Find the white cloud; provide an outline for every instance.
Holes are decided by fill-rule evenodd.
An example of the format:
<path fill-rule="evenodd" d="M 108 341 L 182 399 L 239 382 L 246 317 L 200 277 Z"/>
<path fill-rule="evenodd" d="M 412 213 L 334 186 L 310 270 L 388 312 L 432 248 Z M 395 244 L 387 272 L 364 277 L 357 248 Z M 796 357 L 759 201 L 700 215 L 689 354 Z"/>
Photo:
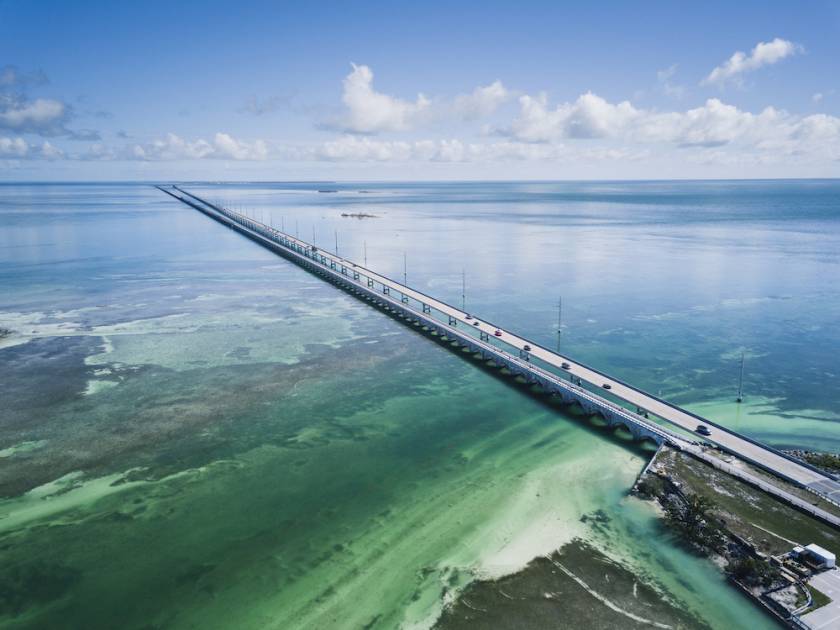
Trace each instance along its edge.
<path fill-rule="evenodd" d="M 824 97 L 823 93 L 819 92 L 812 94 L 812 101 L 815 103 L 821 103 Z"/>
<path fill-rule="evenodd" d="M 723 64 L 713 69 L 711 73 L 703 80 L 702 84 L 723 84 L 730 80 L 738 82 L 743 73 L 753 71 L 767 65 L 770 65 L 803 51 L 802 46 L 780 38 L 776 38 L 769 42 L 759 42 L 748 55 L 741 51 L 737 51 Z"/>
<path fill-rule="evenodd" d="M 73 130 L 66 126 L 74 117 L 73 108 L 60 100 L 48 98 L 39 98 L 31 99 L 26 93 L 27 88 L 42 85 L 48 82 L 47 77 L 40 71 L 27 74 L 21 73 L 16 67 L 8 65 L 0 68 L 0 129 L 20 134 L 30 133 L 46 137 L 62 136 L 75 140 L 99 140 L 99 133 L 95 130 L 89 129 Z"/>
<path fill-rule="evenodd" d="M 47 135 L 57 135 L 65 131 L 63 126 L 68 116 L 67 108 L 62 102 L 50 99 L 37 99 L 33 101 L 27 101 L 9 96 L 0 96 L 0 129 L 6 129 L 21 133 L 29 132 Z"/>
<path fill-rule="evenodd" d="M 537 143 L 556 143 L 560 141 L 586 139 L 593 142 L 618 142 L 633 146 L 641 144 L 662 144 L 680 148 L 705 148 L 729 146 L 739 151 L 776 151 L 789 155 L 797 152 L 830 159 L 840 158 L 840 118 L 822 114 L 803 117 L 769 107 L 757 113 L 742 110 L 715 98 L 709 99 L 701 106 L 683 111 L 661 111 L 638 109 L 626 101 L 614 104 L 592 93 L 586 93 L 573 102 L 562 103 L 552 108 L 543 94 L 538 97 L 524 96 L 520 97 L 520 113 L 505 133 L 517 141 Z"/>
<path fill-rule="evenodd" d="M 100 143 L 92 144 L 81 158 L 95 160 L 119 160 L 164 161 L 212 159 L 228 159 L 242 161 L 255 161 L 268 159 L 270 153 L 267 143 L 261 139 L 251 142 L 241 141 L 226 133 L 218 132 L 213 138 L 212 142 L 203 139 L 189 140 L 170 132 L 164 137 L 145 144 L 132 144 L 116 149 Z"/>
<path fill-rule="evenodd" d="M 228 158 L 239 160 L 264 160 L 268 155 L 268 149 L 266 143 L 260 139 L 252 143 L 248 143 L 237 140 L 228 134 L 219 132 L 214 136 L 214 143 L 215 157 Z"/>
<path fill-rule="evenodd" d="M 342 99 L 349 111 L 343 125 L 346 130 L 361 133 L 376 133 L 386 131 L 402 131 L 410 128 L 418 118 L 428 110 L 431 102 L 420 93 L 413 103 L 375 91 L 373 87 L 373 73 L 368 66 L 351 64 L 353 69 L 343 81 L 343 94 Z"/>
<path fill-rule="evenodd" d="M 647 151 L 632 150 L 622 147 L 573 147 L 560 144 L 539 144 L 515 141 L 469 143 L 458 139 L 423 140 L 413 141 L 390 141 L 373 139 L 368 136 L 348 135 L 313 147 L 303 147 L 288 155 L 294 160 L 372 163 L 438 162 L 451 163 L 483 162 L 542 161 L 558 161 L 583 160 L 596 161 L 622 159 L 638 159 L 647 155 Z"/>
<path fill-rule="evenodd" d="M 0 137 L 0 158 L 27 159 L 55 159 L 63 157 L 63 153 L 47 141 L 43 142 L 39 145 L 29 143 L 22 138 L 18 137 L 14 138 L 4 137 Z"/>
<path fill-rule="evenodd" d="M 491 115 L 502 104 L 509 98 L 510 94 L 499 79 L 489 85 L 475 88 L 472 93 L 456 96 L 454 103 L 454 109 L 463 119 L 471 120 Z"/>
<path fill-rule="evenodd" d="M 413 102 L 376 91 L 373 86 L 373 72 L 368 66 L 352 64 L 352 70 L 343 81 L 342 100 L 347 109 L 346 114 L 335 123 L 326 125 L 349 133 L 376 134 L 387 132 L 402 132 L 445 119 L 471 121 L 491 115 L 512 96 L 499 79 L 488 85 L 476 87 L 472 92 L 459 95 L 452 99 L 437 99 L 433 101 L 420 93 Z"/>
<path fill-rule="evenodd" d="M 536 97 L 524 95 L 519 98 L 520 114 L 512 123 L 511 134 L 521 140 L 533 142 L 546 142 L 562 138 L 599 138 L 613 135 L 640 114 L 627 100 L 614 105 L 589 91 L 579 97 L 574 103 L 564 103 L 551 110 L 548 106 L 547 96 L 543 93 Z"/>
<path fill-rule="evenodd" d="M 215 133 L 212 143 L 202 139 L 190 141 L 172 133 L 167 134 L 165 138 L 156 140 L 146 145 L 136 144 L 131 147 L 131 158 L 142 160 L 196 160 L 208 158 L 243 160 L 261 160 L 266 158 L 268 151 L 264 141 L 258 140 L 252 144 L 240 141 L 225 133 Z"/>

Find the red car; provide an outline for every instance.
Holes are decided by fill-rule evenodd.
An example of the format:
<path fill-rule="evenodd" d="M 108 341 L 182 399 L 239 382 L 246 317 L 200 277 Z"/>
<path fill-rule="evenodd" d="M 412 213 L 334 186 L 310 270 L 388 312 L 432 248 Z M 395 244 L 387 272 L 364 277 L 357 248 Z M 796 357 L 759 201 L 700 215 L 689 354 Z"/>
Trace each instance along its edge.
<path fill-rule="evenodd" d="M 498 330 L 496 330 L 494 334 L 495 336 L 500 337 L 502 336 L 502 331 Z"/>

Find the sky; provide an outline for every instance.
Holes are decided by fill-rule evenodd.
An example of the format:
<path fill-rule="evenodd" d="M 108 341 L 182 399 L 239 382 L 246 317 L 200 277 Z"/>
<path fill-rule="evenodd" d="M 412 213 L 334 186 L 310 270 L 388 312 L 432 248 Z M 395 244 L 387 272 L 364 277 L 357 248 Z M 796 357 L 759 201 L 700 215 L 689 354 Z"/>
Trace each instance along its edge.
<path fill-rule="evenodd" d="M 0 1 L 0 181 L 177 180 L 336 180 L 784 178 L 840 176 L 840 2 L 507 2 L 247 2 L 119 2 Z"/>

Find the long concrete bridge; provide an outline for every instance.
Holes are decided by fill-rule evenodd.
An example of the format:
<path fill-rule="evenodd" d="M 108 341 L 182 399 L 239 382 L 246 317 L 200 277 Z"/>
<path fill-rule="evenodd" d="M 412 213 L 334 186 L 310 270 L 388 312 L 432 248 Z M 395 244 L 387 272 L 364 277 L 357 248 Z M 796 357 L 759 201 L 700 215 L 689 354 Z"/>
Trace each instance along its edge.
<path fill-rule="evenodd" d="M 585 412 L 602 416 L 610 426 L 623 426 L 637 439 L 648 439 L 658 444 L 667 443 L 677 448 L 690 451 L 709 462 L 700 442 L 707 443 L 840 505 L 840 483 L 820 470 L 597 370 L 405 285 L 239 213 L 209 202 L 177 186 L 167 187 L 157 186 L 160 190 L 303 267 L 321 276 L 341 288 L 406 321 L 501 366 L 566 402 L 579 404 Z M 814 513 L 823 512 L 808 502 L 776 488 L 776 495 Z M 747 473 L 738 475 L 752 483 L 766 486 L 766 482 Z M 817 515 L 839 526 L 840 520 L 825 512 Z M 708 435 L 698 436 L 695 432 L 701 423 L 711 431 Z M 717 458 L 718 465 L 737 475 L 737 467 L 725 464 Z"/>

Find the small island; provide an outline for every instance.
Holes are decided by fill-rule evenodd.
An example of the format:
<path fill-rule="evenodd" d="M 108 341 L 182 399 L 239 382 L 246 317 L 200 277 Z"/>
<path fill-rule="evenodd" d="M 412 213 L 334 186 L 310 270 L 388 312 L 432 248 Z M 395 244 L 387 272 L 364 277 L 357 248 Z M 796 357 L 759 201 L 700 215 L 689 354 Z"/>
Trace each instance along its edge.
<path fill-rule="evenodd" d="M 370 214 L 361 212 L 363 213 L 342 213 L 341 216 L 347 218 L 355 218 L 359 219 L 372 218 L 378 218 L 377 215 Z"/>

